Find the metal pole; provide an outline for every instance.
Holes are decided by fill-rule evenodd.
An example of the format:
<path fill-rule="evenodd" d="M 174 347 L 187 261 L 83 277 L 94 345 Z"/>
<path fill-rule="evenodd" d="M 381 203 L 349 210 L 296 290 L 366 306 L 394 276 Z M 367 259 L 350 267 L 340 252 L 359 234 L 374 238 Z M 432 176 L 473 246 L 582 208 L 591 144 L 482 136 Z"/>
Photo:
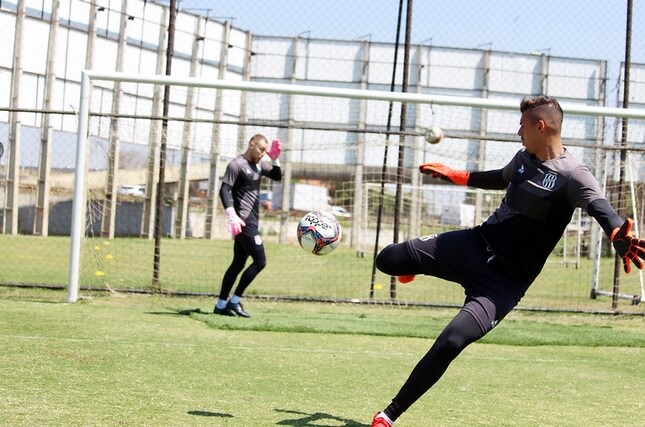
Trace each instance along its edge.
<path fill-rule="evenodd" d="M 513 111 L 517 111 L 517 102 L 513 100 L 489 98 L 474 98 L 461 96 L 441 95 L 425 93 L 405 93 L 385 91 L 353 89 L 348 88 L 317 85 L 289 84 L 225 79 L 204 79 L 184 77 L 130 73 L 108 72 L 91 70 L 87 72 L 92 80 L 103 80 L 129 82 L 157 84 L 163 85 L 170 84 L 177 86 L 198 86 L 202 88 L 208 88 L 267 93 L 294 94 L 299 95 L 371 100 L 414 103 L 437 104 L 448 106 L 461 106 L 473 108 L 487 108 Z M 565 114 L 576 115 L 600 115 L 619 118 L 626 117 L 639 120 L 645 120 L 645 109 L 626 109 L 618 107 L 603 107 L 569 103 L 562 103 Z"/>
<path fill-rule="evenodd" d="M 51 115 L 45 114 L 42 119 L 41 132 L 40 161 L 39 159 L 37 189 L 33 230 L 34 234 L 39 234 L 43 236 L 48 236 L 49 212 L 49 203 L 51 163 L 51 147 L 53 143 L 53 128 L 51 124 Z M 43 105 L 43 109 L 47 110 L 51 109 L 52 101 L 52 94 L 55 80 L 56 50 L 58 36 L 59 18 L 60 0 L 52 1 L 48 48 Z"/>
<path fill-rule="evenodd" d="M 152 287 L 153 291 L 158 290 L 159 286 L 160 260 L 161 239 L 163 231 L 163 219 L 165 176 L 165 169 L 167 146 L 168 121 L 170 90 L 170 84 L 164 85 L 164 95 L 162 117 L 162 130 L 159 160 L 159 169 L 158 182 L 156 196 L 156 205 L 154 239 L 154 248 L 153 271 Z M 166 54 L 166 75 L 170 77 L 171 71 L 172 59 L 174 51 L 174 43 L 176 12 L 176 0 L 171 0 L 168 31 L 168 42 Z"/>
<path fill-rule="evenodd" d="M 149 138 L 149 144 L 150 148 L 146 176 L 146 191 L 142 216 L 142 221 L 141 236 L 150 239 L 154 238 L 154 230 L 155 222 L 154 217 L 156 205 L 157 184 L 154 177 L 158 175 L 159 157 L 159 143 L 161 139 L 161 134 L 160 130 L 161 124 L 161 120 L 153 120 L 150 125 Z M 156 74 L 161 74 L 164 68 L 163 53 L 164 49 L 163 46 L 166 39 L 166 29 L 160 25 L 158 43 L 157 49 Z M 159 84 L 154 85 L 152 100 L 152 112 L 155 117 L 159 117 L 161 95 L 162 89 Z M 165 22 L 168 14 L 166 9 L 163 8 L 159 23 Z"/>
<path fill-rule="evenodd" d="M 196 87 L 188 88 L 186 99 L 186 105 L 184 113 L 185 120 L 183 125 L 181 162 L 177 193 L 176 214 L 174 229 L 174 237 L 181 239 L 185 238 L 187 233 L 189 193 L 190 182 L 189 173 L 191 166 L 190 156 L 192 145 L 194 126 L 191 120 L 195 114 L 196 94 Z M 201 27 L 202 19 L 198 17 L 195 22 L 193 46 L 191 53 L 190 76 L 194 78 L 197 74 L 199 48 L 204 39 L 201 35 L 202 31 Z"/>
<path fill-rule="evenodd" d="M 18 235 L 18 220 L 19 206 L 18 201 L 19 197 L 21 128 L 20 115 L 16 110 L 19 105 L 21 82 L 23 71 L 22 66 L 24 29 L 26 13 L 26 0 L 19 0 L 16 7 L 15 38 L 13 50 L 13 62 L 11 76 L 9 125 L 8 146 L 9 150 L 8 161 L 8 170 L 6 180 L 6 196 L 3 219 L 4 234 Z"/>
<path fill-rule="evenodd" d="M 400 130 L 397 168 L 397 178 L 395 199 L 394 214 L 393 242 L 398 244 L 401 218 L 402 204 L 402 188 L 404 169 L 405 139 L 404 131 L 406 130 L 407 123 L 407 103 L 403 102 L 401 105 L 400 122 L 399 129 Z M 406 30 L 405 39 L 403 72 L 402 87 L 402 92 L 406 93 L 408 89 L 410 53 L 410 45 L 412 18 L 412 6 L 413 0 L 407 0 L 406 23 Z M 396 281 L 393 276 L 390 281 L 390 299 L 396 299 Z"/>
<path fill-rule="evenodd" d="M 389 140 L 391 125 L 393 106 L 393 101 L 390 101 L 386 128 L 386 136 L 381 176 L 381 183 L 379 197 L 375 238 L 372 263 L 372 270 L 370 288 L 370 298 L 374 298 L 374 291 L 376 271 L 375 261 L 378 251 L 380 232 L 381 226 L 384 197 L 385 179 L 387 171 L 387 163 L 389 147 Z M 390 92 L 394 92 L 396 81 L 396 70 L 398 59 L 398 54 L 402 14 L 403 0 L 400 0 L 397 23 L 396 38 L 394 53 L 392 76 L 390 88 Z M 369 200 L 369 191 L 367 196 Z"/>
<path fill-rule="evenodd" d="M 625 41 L 625 54 L 624 75 L 623 108 L 629 108 L 629 98 L 631 58 L 632 13 L 633 1 L 627 0 L 626 32 Z M 627 154 L 626 145 L 627 147 L 628 118 L 622 118 L 621 141 L 621 147 L 623 147 L 620 152 L 619 176 L 618 189 L 618 198 L 616 206 L 619 214 L 626 214 L 625 203 L 625 173 L 624 166 L 626 162 Z M 622 266 L 622 260 L 616 257 L 614 264 L 614 278 L 612 294 L 612 310 L 618 309 L 618 303 L 620 288 L 620 277 Z"/>
<path fill-rule="evenodd" d="M 114 116 L 110 120 L 108 161 L 105 188 L 105 196 L 102 208 L 101 223 L 101 236 L 106 238 L 113 239 L 115 234 L 116 215 L 117 205 L 117 174 L 119 173 L 120 151 L 121 142 L 120 133 L 121 124 L 118 115 L 121 109 L 122 86 L 121 82 L 115 82 L 113 88 L 111 111 Z M 126 44 L 127 22 L 128 24 L 127 14 L 128 0 L 122 0 L 121 5 L 120 27 L 117 45 L 116 66 L 116 71 L 122 71 L 124 67 Z"/>
<path fill-rule="evenodd" d="M 72 212 L 70 255 L 67 302 L 76 302 L 78 298 L 79 280 L 80 252 L 81 239 L 84 234 L 85 226 L 85 186 L 87 151 L 87 143 L 89 98 L 91 89 L 91 82 L 85 70 L 81 75 L 80 88 L 80 98 L 78 118 L 77 144 L 74 192 Z"/>
<path fill-rule="evenodd" d="M 215 103 L 213 111 L 213 124 L 211 136 L 211 146 L 210 167 L 208 185 L 206 214 L 205 225 L 205 238 L 212 239 L 215 237 L 215 223 L 219 198 L 218 192 L 220 185 L 219 179 L 220 175 L 221 164 L 220 148 L 222 128 L 220 122 L 223 116 L 223 89 L 217 89 L 215 97 Z M 222 41 L 219 60 L 218 73 L 218 79 L 225 79 L 228 61 L 229 44 L 231 29 L 231 25 L 227 20 L 222 29 Z M 246 116 L 246 107 L 245 105 L 246 91 L 241 92 L 242 101 L 240 105 L 240 117 L 244 123 Z M 248 81 L 250 71 L 248 65 L 250 54 L 250 43 L 245 53 L 246 57 L 246 66 L 244 70 L 245 76 L 244 81 Z M 240 129 L 238 132 L 238 145 L 244 138 L 244 132 Z M 246 37 L 250 37 L 249 33 Z"/>

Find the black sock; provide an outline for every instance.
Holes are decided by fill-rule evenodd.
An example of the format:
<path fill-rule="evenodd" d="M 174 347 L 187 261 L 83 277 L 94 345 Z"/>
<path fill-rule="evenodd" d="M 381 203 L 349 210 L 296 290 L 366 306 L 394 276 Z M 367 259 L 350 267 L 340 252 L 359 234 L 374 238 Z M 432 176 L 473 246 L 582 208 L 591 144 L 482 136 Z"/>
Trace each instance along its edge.
<path fill-rule="evenodd" d="M 388 407 L 383 411 L 392 421 L 396 421 L 396 420 L 403 412 L 400 408 L 399 406 L 396 402 L 392 401 Z"/>

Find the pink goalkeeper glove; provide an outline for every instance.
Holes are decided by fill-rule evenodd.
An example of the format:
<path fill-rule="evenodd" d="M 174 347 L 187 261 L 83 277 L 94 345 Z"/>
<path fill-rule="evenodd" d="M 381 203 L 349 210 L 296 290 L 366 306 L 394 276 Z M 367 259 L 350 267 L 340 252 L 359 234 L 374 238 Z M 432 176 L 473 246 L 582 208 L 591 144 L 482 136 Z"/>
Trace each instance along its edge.
<path fill-rule="evenodd" d="M 277 160 L 279 157 L 281 153 L 282 149 L 281 141 L 278 139 L 274 139 L 272 142 L 267 154 L 271 159 L 272 160 Z"/>
<path fill-rule="evenodd" d="M 230 207 L 225 209 L 227 215 L 228 221 L 228 228 L 230 233 L 234 236 L 238 235 L 242 232 L 242 228 L 246 225 L 244 221 L 238 216 L 233 207 Z"/>

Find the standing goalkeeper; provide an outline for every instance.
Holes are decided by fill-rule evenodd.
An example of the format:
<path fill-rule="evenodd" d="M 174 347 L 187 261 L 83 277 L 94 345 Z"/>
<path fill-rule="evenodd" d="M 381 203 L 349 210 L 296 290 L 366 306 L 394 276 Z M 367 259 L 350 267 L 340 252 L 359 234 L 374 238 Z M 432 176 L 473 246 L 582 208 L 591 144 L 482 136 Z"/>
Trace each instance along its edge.
<path fill-rule="evenodd" d="M 220 190 L 220 198 L 227 214 L 228 228 L 234 239 L 233 260 L 223 276 L 221 288 L 214 310 L 215 314 L 231 316 L 251 317 L 244 309 L 241 300 L 244 292 L 251 282 L 266 265 L 266 256 L 259 230 L 259 198 L 261 177 L 266 176 L 278 182 L 282 177 L 279 159 L 282 149 L 280 139 L 273 140 L 270 147 L 265 136 L 256 133 L 249 141 L 247 150 L 229 163 L 224 174 Z M 241 275 L 239 282 L 231 298 L 229 296 L 237 277 L 243 270 L 249 256 L 252 262 Z M 266 154 L 271 160 L 271 165 L 260 160 Z"/>
<path fill-rule="evenodd" d="M 466 346 L 482 337 L 500 322 L 517 304 L 543 268 L 547 258 L 561 237 L 576 207 L 584 209 L 599 223 L 622 259 L 625 272 L 631 272 L 631 261 L 641 270 L 645 256 L 645 241 L 631 236 L 632 220 L 620 218 L 603 195 L 589 168 L 575 159 L 563 146 L 561 140 L 562 110 L 556 98 L 539 96 L 522 100 L 520 105 L 521 117 L 518 133 L 524 146 L 503 169 L 478 172 L 457 171 L 438 163 L 428 163 L 420 166 L 420 172 L 457 184 L 486 189 L 506 189 L 505 196 L 496 211 L 482 224 L 473 228 L 427 236 L 388 246 L 377 255 L 376 266 L 384 273 L 398 277 L 403 282 L 410 281 L 418 274 L 430 275 L 458 283 L 464 288 L 466 297 L 461 309 L 440 334 L 425 356 L 421 359 L 389 406 L 374 416 L 372 427 L 388 427 L 439 380 L 450 364 Z"/>

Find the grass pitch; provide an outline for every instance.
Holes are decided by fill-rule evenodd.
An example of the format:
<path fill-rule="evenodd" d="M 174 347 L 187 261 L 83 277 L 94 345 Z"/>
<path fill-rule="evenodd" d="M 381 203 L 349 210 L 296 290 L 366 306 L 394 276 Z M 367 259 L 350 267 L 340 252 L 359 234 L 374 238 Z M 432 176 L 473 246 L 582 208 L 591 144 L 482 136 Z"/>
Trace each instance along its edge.
<path fill-rule="evenodd" d="M 211 315 L 213 299 L 111 294 L 97 295 L 74 304 L 65 304 L 65 292 L 0 287 L 0 394 L 0 419 L 5 425 L 270 426 L 368 426 L 374 412 L 385 407 L 446 322 L 455 314 L 455 310 L 270 302 L 248 299 L 246 306 L 253 315 L 252 319 L 228 318 Z M 436 386 L 399 419 L 396 426 L 641 426 L 645 400 L 645 327 L 644 317 L 546 314 L 513 312 L 488 336 L 466 349 Z"/>

